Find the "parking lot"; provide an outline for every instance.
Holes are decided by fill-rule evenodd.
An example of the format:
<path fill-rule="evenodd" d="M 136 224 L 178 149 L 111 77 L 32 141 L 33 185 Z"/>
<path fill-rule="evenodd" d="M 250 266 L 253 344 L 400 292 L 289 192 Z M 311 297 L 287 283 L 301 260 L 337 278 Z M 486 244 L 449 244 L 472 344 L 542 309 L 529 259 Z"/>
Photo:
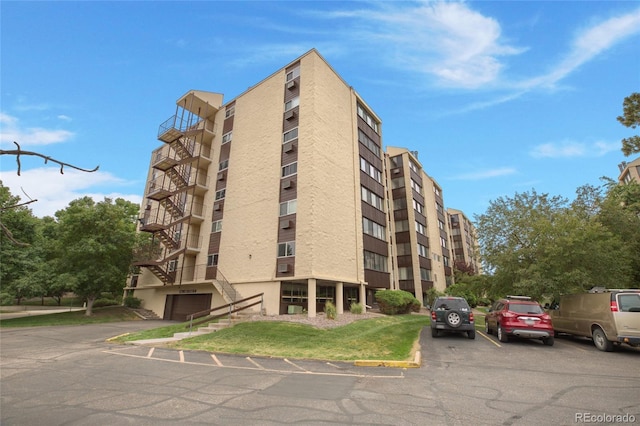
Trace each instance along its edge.
<path fill-rule="evenodd" d="M 631 416 L 640 424 L 640 351 L 628 347 L 611 353 L 599 352 L 589 341 L 559 338 L 553 347 L 544 346 L 541 342 L 525 340 L 502 343 L 480 331 L 474 341 L 454 334 L 432 339 L 428 327 L 421 334 L 422 367 L 413 369 L 355 367 L 353 363 L 254 357 L 167 349 L 160 347 L 109 344 L 104 340 L 140 326 L 140 322 L 72 327 L 50 327 L 0 330 L 1 425 L 42 424 L 44 418 L 47 425 L 122 424 L 261 424 L 384 424 L 509 425 L 576 424 L 576 419 L 615 419 L 614 414 Z"/>

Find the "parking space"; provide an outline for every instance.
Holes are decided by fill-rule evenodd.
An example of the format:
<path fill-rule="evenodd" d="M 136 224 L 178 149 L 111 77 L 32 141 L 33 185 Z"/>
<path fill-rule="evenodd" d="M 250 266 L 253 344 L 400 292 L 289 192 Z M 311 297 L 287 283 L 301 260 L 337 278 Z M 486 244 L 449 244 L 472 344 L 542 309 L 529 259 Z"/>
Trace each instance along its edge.
<path fill-rule="evenodd" d="M 283 373 L 298 373 L 320 375 L 335 375 L 365 377 L 398 378 L 403 377 L 404 373 L 402 369 L 375 369 L 355 366 L 353 362 L 308 360 L 280 358 L 247 356 L 196 351 L 184 351 L 151 346 L 127 345 L 114 346 L 110 349 L 103 352 L 108 354 L 128 357 L 149 359 L 149 360 L 209 366 L 213 368 L 223 368 L 268 371 Z"/>

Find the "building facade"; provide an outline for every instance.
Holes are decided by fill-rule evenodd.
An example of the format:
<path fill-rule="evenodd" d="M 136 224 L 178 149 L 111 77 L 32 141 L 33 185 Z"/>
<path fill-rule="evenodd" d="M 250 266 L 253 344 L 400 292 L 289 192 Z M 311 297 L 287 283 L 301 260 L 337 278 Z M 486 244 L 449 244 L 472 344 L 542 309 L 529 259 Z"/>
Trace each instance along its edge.
<path fill-rule="evenodd" d="M 477 243 L 477 235 L 473 224 L 462 211 L 456 209 L 448 208 L 447 213 L 449 221 L 449 225 L 454 267 L 471 274 L 481 274 L 482 270 Z"/>
<path fill-rule="evenodd" d="M 623 162 L 619 164 L 619 168 L 620 174 L 618 179 L 620 183 L 628 183 L 634 181 L 640 184 L 640 156 L 634 160 L 630 162 Z"/>
<path fill-rule="evenodd" d="M 398 148 L 383 151 L 381 119 L 314 49 L 310 51 L 225 104 L 221 94 L 192 90 L 177 100 L 176 113 L 160 126 L 158 138 L 163 144 L 152 153 L 139 228 L 150 237 L 147 251 L 139 253 L 135 265 L 138 269 L 127 285 L 126 293 L 142 299 L 144 307 L 167 319 L 182 319 L 195 312 L 264 293 L 262 308 L 267 314 L 288 313 L 294 306 L 314 317 L 328 300 L 335 303 L 339 314 L 355 303 L 373 305 L 377 289 L 407 289 L 422 301 L 424 292 L 434 285 L 444 288 L 452 275 L 446 227 L 436 229 L 432 237 L 428 217 L 447 223 L 441 191 L 409 151 Z M 431 253 L 438 254 L 438 262 L 431 260 Z"/>

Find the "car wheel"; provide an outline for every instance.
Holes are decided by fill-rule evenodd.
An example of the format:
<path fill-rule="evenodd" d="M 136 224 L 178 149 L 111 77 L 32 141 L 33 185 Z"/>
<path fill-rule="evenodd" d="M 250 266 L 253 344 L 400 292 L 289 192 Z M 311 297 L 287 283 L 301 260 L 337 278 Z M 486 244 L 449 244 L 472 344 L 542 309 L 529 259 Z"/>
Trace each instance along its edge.
<path fill-rule="evenodd" d="M 554 337 L 552 336 L 548 336 L 550 337 L 544 338 L 542 339 L 543 343 L 548 346 L 553 346 L 554 344 Z"/>
<path fill-rule="evenodd" d="M 450 327 L 454 328 L 458 328 L 462 323 L 462 317 L 459 312 L 455 311 L 449 311 L 445 316 L 446 322 Z"/>
<path fill-rule="evenodd" d="M 492 334 L 488 321 L 485 318 L 485 333 L 489 335 Z"/>
<path fill-rule="evenodd" d="M 475 339 L 476 335 L 476 334 L 475 330 L 469 330 L 468 332 L 467 330 L 467 335 L 469 339 Z"/>
<path fill-rule="evenodd" d="M 607 339 L 605 334 L 601 328 L 597 327 L 593 330 L 592 336 L 594 344 L 598 350 L 609 352 L 613 350 L 613 344 Z"/>
<path fill-rule="evenodd" d="M 498 340 L 505 343 L 509 341 L 509 338 L 500 325 L 498 325 L 497 330 L 497 332 Z"/>
<path fill-rule="evenodd" d="M 432 328 L 431 331 L 432 337 L 439 337 L 440 333 L 438 329 L 434 328 Z"/>

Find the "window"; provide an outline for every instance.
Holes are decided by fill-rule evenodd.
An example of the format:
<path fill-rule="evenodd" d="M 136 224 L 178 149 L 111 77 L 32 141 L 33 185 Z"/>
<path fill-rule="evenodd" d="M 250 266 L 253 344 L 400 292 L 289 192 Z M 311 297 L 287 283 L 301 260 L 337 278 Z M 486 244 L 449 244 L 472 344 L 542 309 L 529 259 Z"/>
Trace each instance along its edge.
<path fill-rule="evenodd" d="M 418 255 L 423 257 L 428 258 L 428 248 L 425 246 L 419 243 L 417 243 L 417 247 Z"/>
<path fill-rule="evenodd" d="M 371 205 L 384 212 L 384 203 L 382 198 L 372 192 L 368 189 L 362 186 L 361 191 L 362 200 Z"/>
<path fill-rule="evenodd" d="M 443 262 L 444 266 L 445 266 L 449 267 L 450 265 L 449 257 L 445 256 L 443 256 Z"/>
<path fill-rule="evenodd" d="M 216 266 L 217 266 L 218 262 L 218 259 L 219 255 L 217 254 L 209 254 L 207 258 L 207 267 Z"/>
<path fill-rule="evenodd" d="M 297 162 L 294 162 L 282 167 L 282 173 L 281 177 L 285 177 L 293 175 L 297 173 Z"/>
<path fill-rule="evenodd" d="M 399 279 L 402 280 L 412 280 L 413 278 L 413 271 L 412 267 L 399 267 L 398 270 Z"/>
<path fill-rule="evenodd" d="M 172 272 L 176 271 L 177 267 L 177 260 L 172 260 L 168 262 L 168 272 Z"/>
<path fill-rule="evenodd" d="M 230 142 L 232 139 L 232 132 L 227 132 L 229 133 L 224 134 L 222 138 L 222 144 L 224 144 Z"/>
<path fill-rule="evenodd" d="M 444 230 L 444 222 L 440 220 L 438 220 L 438 226 L 440 230 Z"/>
<path fill-rule="evenodd" d="M 418 173 L 418 167 L 414 162 L 410 160 L 409 163 L 409 165 L 410 169 L 417 173 Z"/>
<path fill-rule="evenodd" d="M 360 166 L 361 170 L 378 182 L 382 184 L 382 181 L 381 172 L 368 162 L 362 157 L 360 157 Z"/>
<path fill-rule="evenodd" d="M 377 133 L 379 133 L 379 124 L 368 111 L 367 111 L 359 104 L 358 103 L 357 110 L 358 116 L 359 116 Z"/>
<path fill-rule="evenodd" d="M 423 214 L 423 212 L 424 208 L 422 204 L 420 204 L 417 200 L 413 199 L 413 207 L 418 213 Z"/>
<path fill-rule="evenodd" d="M 292 201 L 288 201 L 280 203 L 280 216 L 283 216 L 296 213 L 297 205 L 297 200 L 290 200 Z"/>
<path fill-rule="evenodd" d="M 393 178 L 391 182 L 392 186 L 392 190 L 393 189 L 401 188 L 405 186 L 404 177 L 395 177 L 397 178 Z"/>
<path fill-rule="evenodd" d="M 395 210 L 399 210 L 406 209 L 407 205 L 406 198 L 397 198 L 399 199 L 394 199 L 393 203 L 394 209 Z"/>
<path fill-rule="evenodd" d="M 398 221 L 395 221 L 395 226 L 396 232 L 401 232 L 408 231 L 409 229 L 408 220 L 402 220 Z"/>
<path fill-rule="evenodd" d="M 300 74 L 300 68 L 299 66 L 289 71 L 286 75 L 286 80 L 287 82 L 293 80 L 299 76 Z"/>
<path fill-rule="evenodd" d="M 285 112 L 290 110 L 298 106 L 299 104 L 299 97 L 296 97 L 292 99 L 285 103 Z"/>
<path fill-rule="evenodd" d="M 420 276 L 421 280 L 428 281 L 432 281 L 431 276 L 431 270 L 429 270 L 424 268 L 420 268 Z"/>
<path fill-rule="evenodd" d="M 283 134 L 283 143 L 285 143 L 287 142 L 298 138 L 298 128 L 295 128 Z"/>
<path fill-rule="evenodd" d="M 287 242 L 285 243 L 279 243 L 278 246 L 278 257 L 290 257 L 295 256 L 295 242 Z"/>
<path fill-rule="evenodd" d="M 411 186 L 416 192 L 421 193 L 422 189 L 421 185 L 417 182 L 412 179 L 411 180 Z"/>
<path fill-rule="evenodd" d="M 437 201 L 435 204 L 436 211 L 440 213 L 444 214 L 443 208 Z"/>
<path fill-rule="evenodd" d="M 438 187 L 434 186 L 433 189 L 434 192 L 436 196 L 441 196 L 441 191 Z"/>
<path fill-rule="evenodd" d="M 417 231 L 419 234 L 426 235 L 426 229 L 424 225 L 419 222 L 416 221 L 415 224 L 416 233 Z"/>
<path fill-rule="evenodd" d="M 363 130 L 358 129 L 358 138 L 359 142 L 363 144 L 379 158 L 380 158 L 380 149 L 378 145 L 362 131 Z"/>
<path fill-rule="evenodd" d="M 367 251 L 364 251 L 364 268 L 367 269 L 374 270 L 382 272 L 387 272 L 387 257 L 379 254 Z"/>
<path fill-rule="evenodd" d="M 385 236 L 386 234 L 386 228 L 378 223 L 374 222 L 367 218 L 363 217 L 363 232 L 368 235 L 372 236 L 381 240 L 386 240 Z"/>
<path fill-rule="evenodd" d="M 225 118 L 228 118 L 234 115 L 235 113 L 235 106 L 231 106 L 231 107 L 226 108 L 225 114 Z"/>
<path fill-rule="evenodd" d="M 211 232 L 220 232 L 222 229 L 222 220 L 220 220 L 212 223 L 212 228 Z"/>
<path fill-rule="evenodd" d="M 220 200 L 225 198 L 226 189 L 221 189 L 223 190 L 216 191 L 215 196 L 215 201 Z"/>
<path fill-rule="evenodd" d="M 400 243 L 396 245 L 397 251 L 397 255 L 400 256 L 407 255 L 411 255 L 411 244 L 409 243 Z"/>
<path fill-rule="evenodd" d="M 307 292 L 307 285 L 293 284 L 282 282 L 282 295 L 281 300 L 285 303 L 297 303 L 307 302 L 308 297 Z"/>
<path fill-rule="evenodd" d="M 226 159 L 219 163 L 219 171 L 221 171 L 228 168 L 229 163 L 229 159 Z"/>
<path fill-rule="evenodd" d="M 441 247 L 445 248 L 447 247 L 447 243 L 445 238 L 441 237 L 440 238 L 440 243 Z"/>

